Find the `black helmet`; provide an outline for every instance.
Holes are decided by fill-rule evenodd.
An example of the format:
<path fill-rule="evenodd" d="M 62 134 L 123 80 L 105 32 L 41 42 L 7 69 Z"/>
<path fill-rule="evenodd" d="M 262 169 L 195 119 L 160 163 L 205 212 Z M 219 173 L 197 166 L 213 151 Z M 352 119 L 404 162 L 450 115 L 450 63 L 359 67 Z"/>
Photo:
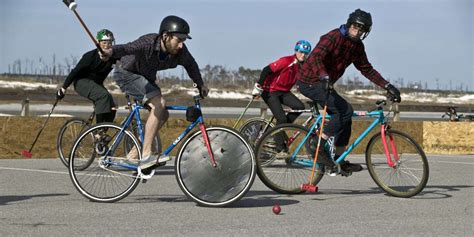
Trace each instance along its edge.
<path fill-rule="evenodd" d="M 362 25 L 364 33 L 362 39 L 366 38 L 369 33 L 371 29 L 372 23 L 372 19 L 371 14 L 362 10 L 358 9 L 355 10 L 355 11 L 350 14 L 346 24 L 346 27 L 350 28 L 349 27 L 353 24 L 357 24 Z"/>
<path fill-rule="evenodd" d="M 176 36 L 180 38 L 184 38 L 191 39 L 190 35 L 189 37 L 190 29 L 189 24 L 183 19 L 177 16 L 171 15 L 164 18 L 161 23 L 160 26 L 159 34 L 161 35 L 165 32 L 171 33 Z"/>

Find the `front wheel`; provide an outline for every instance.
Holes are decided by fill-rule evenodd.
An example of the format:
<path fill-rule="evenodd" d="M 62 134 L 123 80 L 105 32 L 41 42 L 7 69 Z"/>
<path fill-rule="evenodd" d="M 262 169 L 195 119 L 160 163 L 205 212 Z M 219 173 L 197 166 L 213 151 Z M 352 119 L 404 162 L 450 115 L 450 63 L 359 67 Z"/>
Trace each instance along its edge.
<path fill-rule="evenodd" d="M 248 120 L 239 128 L 239 132 L 243 135 L 242 136 L 247 139 L 248 142 L 254 146 L 256 145 L 258 141 L 267 130 L 275 126 L 274 124 L 262 118 L 252 118 Z"/>
<path fill-rule="evenodd" d="M 58 134 L 56 145 L 59 157 L 62 163 L 68 168 L 69 158 L 70 152 L 73 144 L 79 135 L 86 129 L 91 126 L 85 120 L 78 118 L 74 118 L 67 121 L 61 128 Z"/>
<path fill-rule="evenodd" d="M 388 149 L 391 159 L 394 163 L 393 167 L 389 166 L 384 147 L 384 143 L 380 132 L 371 138 L 366 149 L 366 162 L 369 173 L 377 185 L 391 196 L 407 198 L 415 195 L 423 190 L 427 183 L 429 175 L 429 168 L 427 159 L 425 154 L 421 147 L 409 136 L 401 132 L 393 130 L 388 130 L 385 135 Z"/>
<path fill-rule="evenodd" d="M 211 127 L 206 129 L 216 164 L 215 168 L 212 164 L 210 156 L 201 131 L 198 131 L 191 135 L 183 144 L 178 154 L 175 162 L 176 172 L 176 178 L 181 189 L 185 195 L 200 205 L 214 207 L 225 206 L 237 201 L 245 195 L 250 188 L 254 180 L 256 171 L 255 170 L 256 163 L 254 153 L 251 145 L 236 131 L 230 128 L 224 127 Z"/>

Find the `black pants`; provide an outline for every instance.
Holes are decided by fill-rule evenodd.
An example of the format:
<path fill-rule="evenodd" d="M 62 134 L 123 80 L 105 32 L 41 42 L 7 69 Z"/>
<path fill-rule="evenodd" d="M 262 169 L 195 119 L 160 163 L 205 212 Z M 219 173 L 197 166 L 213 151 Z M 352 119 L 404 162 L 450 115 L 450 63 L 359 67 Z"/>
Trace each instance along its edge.
<path fill-rule="evenodd" d="M 101 84 L 99 84 L 94 81 L 90 79 L 85 78 L 75 81 L 74 86 L 75 91 L 80 95 L 91 100 L 94 104 L 94 111 L 95 109 L 97 123 L 104 122 L 113 122 L 115 115 L 115 110 L 111 109 L 116 106 L 112 96 L 105 87 Z"/>
<path fill-rule="evenodd" d="M 293 93 L 289 92 L 282 92 L 278 91 L 274 92 L 270 92 L 264 91 L 261 96 L 268 106 L 273 114 L 277 121 L 276 125 L 277 124 L 290 123 L 294 122 L 301 113 L 291 113 L 285 114 L 285 112 L 282 105 L 285 105 L 289 107 L 294 110 L 301 110 L 305 109 L 304 105 Z M 277 152 L 283 151 L 287 151 L 288 149 L 286 142 L 288 141 L 286 134 L 282 133 L 275 136 L 275 140 L 277 147 Z"/>
<path fill-rule="evenodd" d="M 327 103 L 327 113 L 332 116 L 330 120 L 324 129 L 324 133 L 329 136 L 334 136 L 336 146 L 344 146 L 348 145 L 351 134 L 351 130 L 353 110 L 352 106 L 342 97 L 334 91 L 329 94 L 329 97 L 327 97 L 327 92 L 324 87 L 323 83 L 316 83 L 311 85 L 298 81 L 297 86 L 299 90 L 302 94 L 310 99 L 314 102 L 319 104 L 322 108 L 326 103 L 326 97 L 328 98 Z"/>
<path fill-rule="evenodd" d="M 285 105 L 289 107 L 294 110 L 304 110 L 305 108 L 304 104 L 291 92 L 279 92 L 281 91 L 270 92 L 264 91 L 261 96 L 268 106 L 277 121 L 276 125 L 284 123 L 290 123 L 294 122 L 301 113 L 290 113 L 286 114 L 284 110 L 282 105 Z"/>

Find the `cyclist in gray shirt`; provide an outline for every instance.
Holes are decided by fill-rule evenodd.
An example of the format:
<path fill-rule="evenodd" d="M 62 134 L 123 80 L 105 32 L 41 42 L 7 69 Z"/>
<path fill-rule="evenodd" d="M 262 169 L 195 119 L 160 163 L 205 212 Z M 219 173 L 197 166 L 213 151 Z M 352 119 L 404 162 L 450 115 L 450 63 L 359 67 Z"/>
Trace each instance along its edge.
<path fill-rule="evenodd" d="M 197 64 L 184 43 L 188 39 L 192 38 L 189 36 L 190 30 L 188 23 L 183 19 L 179 17 L 170 15 L 164 18 L 161 23 L 159 33 L 146 34 L 134 41 L 126 44 L 119 45 L 115 45 L 110 49 L 104 51 L 103 58 L 120 58 L 116 65 L 113 75 L 114 79 L 123 92 L 132 96 L 149 106 L 151 110 L 145 126 L 145 137 L 143 145 L 143 158 L 140 162 L 140 168 L 143 170 L 162 164 L 170 159 L 170 157 L 160 157 L 160 154 L 153 154 L 152 149 L 152 142 L 162 125 L 167 121 L 169 114 L 166 108 L 166 102 L 161 93 L 160 87 L 156 83 L 156 75 L 157 71 L 177 67 L 177 65 L 182 65 L 196 85 L 200 93 L 203 97 L 207 96 L 209 90 L 204 84 Z M 135 152 L 128 156 L 129 160 L 136 160 L 137 156 Z"/>

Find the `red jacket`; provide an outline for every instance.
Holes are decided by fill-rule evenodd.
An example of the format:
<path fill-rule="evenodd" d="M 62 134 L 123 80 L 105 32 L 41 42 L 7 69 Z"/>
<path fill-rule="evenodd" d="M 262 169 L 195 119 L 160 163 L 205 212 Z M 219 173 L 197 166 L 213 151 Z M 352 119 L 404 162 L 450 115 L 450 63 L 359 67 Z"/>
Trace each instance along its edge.
<path fill-rule="evenodd" d="M 270 68 L 273 73 L 268 76 L 265 80 L 263 85 L 263 89 L 270 92 L 277 91 L 281 91 L 285 92 L 290 91 L 293 86 L 296 82 L 296 74 L 299 69 L 299 65 L 295 55 L 286 56 L 281 58 L 274 62 L 269 65 Z"/>

